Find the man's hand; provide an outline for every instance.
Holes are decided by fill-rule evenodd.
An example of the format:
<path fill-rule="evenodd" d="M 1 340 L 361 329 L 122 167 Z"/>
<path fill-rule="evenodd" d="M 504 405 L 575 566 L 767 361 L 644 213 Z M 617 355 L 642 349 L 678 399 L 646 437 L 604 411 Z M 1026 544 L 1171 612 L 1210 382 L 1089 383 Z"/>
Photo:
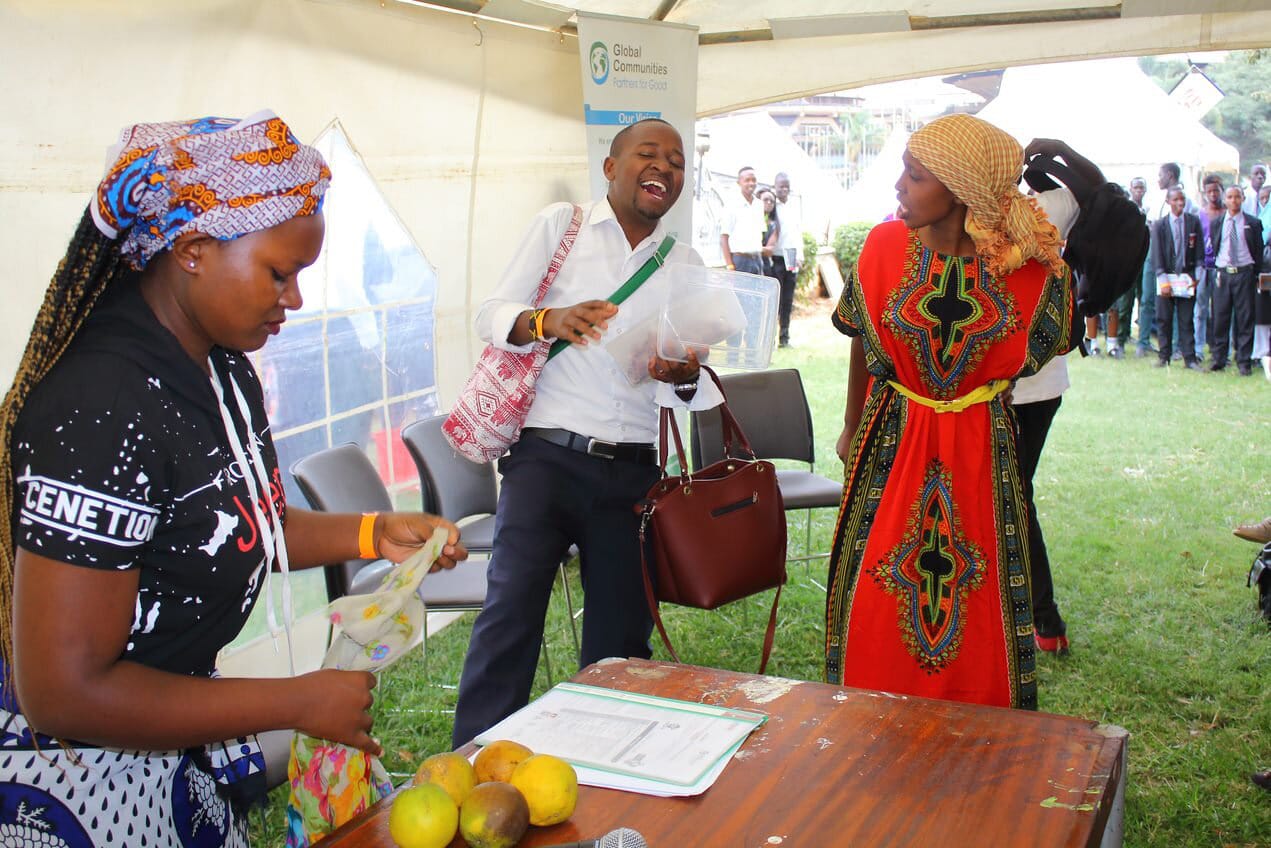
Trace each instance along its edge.
<path fill-rule="evenodd" d="M 655 380 L 672 384 L 693 382 L 698 378 L 700 366 L 696 353 L 690 349 L 687 354 L 688 360 L 684 362 L 663 359 L 655 355 L 650 360 L 648 367 L 648 374 Z"/>
<path fill-rule="evenodd" d="M 618 306 L 610 302 L 602 300 L 593 300 L 580 303 L 570 307 L 549 309 L 544 316 L 543 325 L 544 335 L 549 338 L 561 339 L 573 344 L 584 346 L 592 341 L 598 341 L 608 326 L 608 320 L 617 314 Z"/>
<path fill-rule="evenodd" d="M 1080 205 L 1086 201 L 1085 192 L 1078 196 L 1078 189 L 1083 188 L 1092 191 L 1106 181 L 1103 174 L 1097 165 L 1075 151 L 1065 141 L 1048 138 L 1035 138 L 1025 147 L 1025 164 L 1037 154 L 1050 158 L 1060 158 L 1088 184 L 1082 187 L 1067 186 Z"/>

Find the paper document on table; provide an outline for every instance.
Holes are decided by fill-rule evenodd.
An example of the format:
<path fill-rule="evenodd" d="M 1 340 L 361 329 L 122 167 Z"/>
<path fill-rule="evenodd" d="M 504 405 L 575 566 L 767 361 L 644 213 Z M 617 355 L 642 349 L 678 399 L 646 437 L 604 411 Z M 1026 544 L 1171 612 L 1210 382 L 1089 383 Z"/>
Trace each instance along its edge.
<path fill-rule="evenodd" d="M 701 704 L 572 683 L 561 683 L 516 713 L 475 738 L 480 746 L 499 739 L 512 739 L 539 753 L 549 753 L 581 767 L 684 787 L 696 784 L 734 752 L 743 739 L 768 719 L 763 713 Z"/>

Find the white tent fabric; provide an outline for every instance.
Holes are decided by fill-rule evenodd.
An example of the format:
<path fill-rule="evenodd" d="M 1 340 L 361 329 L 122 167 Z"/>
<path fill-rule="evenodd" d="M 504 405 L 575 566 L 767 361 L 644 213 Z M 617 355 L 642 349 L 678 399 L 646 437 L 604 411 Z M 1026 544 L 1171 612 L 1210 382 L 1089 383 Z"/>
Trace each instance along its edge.
<path fill-rule="evenodd" d="M 1011 133 L 1024 144 L 1036 137 L 1061 138 L 1101 167 L 1108 179 L 1125 184 L 1133 177 L 1142 176 L 1155 191 L 1158 166 L 1171 160 L 1182 165 L 1183 183 L 1190 195 L 1198 194 L 1200 178 L 1207 171 L 1239 172 L 1239 151 L 1207 130 L 1139 69 L 1134 59 L 1108 59 L 1083 62 L 1006 69 L 998 96 L 977 114 Z"/>

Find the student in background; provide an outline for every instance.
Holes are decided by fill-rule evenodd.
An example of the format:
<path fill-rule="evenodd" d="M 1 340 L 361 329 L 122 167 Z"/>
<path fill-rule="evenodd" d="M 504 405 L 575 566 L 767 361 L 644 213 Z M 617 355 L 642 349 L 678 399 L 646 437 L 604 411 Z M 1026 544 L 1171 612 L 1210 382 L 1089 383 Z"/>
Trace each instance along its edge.
<path fill-rule="evenodd" d="M 787 173 L 778 173 L 774 180 L 774 188 L 778 202 L 777 212 L 781 225 L 777 252 L 774 256 L 774 265 L 777 269 L 781 283 L 778 314 L 779 334 L 779 347 L 787 347 L 790 343 L 789 329 L 798 276 L 801 268 L 801 259 L 804 249 L 802 223 L 798 205 L 790 200 L 791 184 Z"/>
<path fill-rule="evenodd" d="M 1175 188 L 1168 191 L 1169 214 L 1155 222 L 1152 228 L 1151 256 L 1157 287 L 1156 311 L 1160 320 L 1158 368 L 1169 364 L 1173 348 L 1173 328 L 1178 326 L 1179 346 L 1187 369 L 1200 370 L 1195 348 L 1194 331 L 1194 312 L 1196 285 L 1204 270 L 1204 238 L 1198 217 L 1185 212 L 1186 198 L 1182 189 Z"/>

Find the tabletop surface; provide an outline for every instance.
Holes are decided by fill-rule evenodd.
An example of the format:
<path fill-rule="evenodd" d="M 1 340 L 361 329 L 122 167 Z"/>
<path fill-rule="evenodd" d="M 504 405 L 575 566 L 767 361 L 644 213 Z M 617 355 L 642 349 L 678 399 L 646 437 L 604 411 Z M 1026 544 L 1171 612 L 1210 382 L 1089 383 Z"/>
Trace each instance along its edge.
<path fill-rule="evenodd" d="M 552 827 L 531 827 L 517 848 L 533 848 L 596 838 L 620 826 L 640 830 L 651 848 L 742 848 L 911 845 L 972 846 L 998 845 L 1099 846 L 1119 779 L 1126 734 L 1121 728 L 1063 716 L 899 696 L 873 691 L 644 660 L 620 660 L 588 666 L 572 679 L 580 683 L 763 712 L 771 717 L 748 738 L 711 789 L 693 798 L 662 798 L 581 786 L 578 807 L 569 821 Z M 390 848 L 387 799 L 324 840 L 323 848 Z M 457 835 L 453 847 L 465 845 Z"/>

